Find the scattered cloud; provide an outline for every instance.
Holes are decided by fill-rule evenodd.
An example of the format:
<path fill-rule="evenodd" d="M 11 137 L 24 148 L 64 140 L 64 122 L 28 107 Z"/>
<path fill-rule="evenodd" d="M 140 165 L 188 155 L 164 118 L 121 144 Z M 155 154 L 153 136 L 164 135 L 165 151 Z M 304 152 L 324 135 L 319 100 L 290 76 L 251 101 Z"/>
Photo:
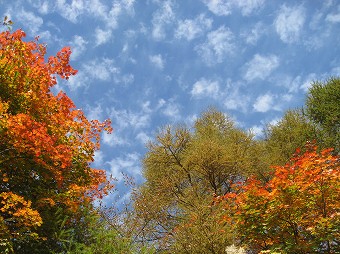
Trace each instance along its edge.
<path fill-rule="evenodd" d="M 108 82 L 113 81 L 114 83 L 122 85 L 126 85 L 132 83 L 134 80 L 134 75 L 129 73 L 121 73 L 121 70 L 117 67 L 115 62 L 111 59 L 103 57 L 105 58 L 99 58 L 93 59 L 83 63 L 81 67 L 78 70 L 78 74 L 69 78 L 68 82 L 62 82 L 62 84 L 68 87 L 74 92 L 80 88 L 87 88 L 94 84 L 97 79 L 97 81 Z"/>
<path fill-rule="evenodd" d="M 239 110 L 244 113 L 246 113 L 248 110 L 250 101 L 250 97 L 247 95 L 243 93 L 241 93 L 237 87 L 233 87 L 235 88 L 228 88 L 226 92 L 226 96 L 224 100 L 224 106 L 229 110 Z"/>
<path fill-rule="evenodd" d="M 83 64 L 83 69 L 87 75 L 93 79 L 97 79 L 103 81 L 107 81 L 111 80 L 113 75 L 121 73 L 118 67 L 116 67 L 113 60 L 108 58 L 102 58 L 100 59 L 95 59 Z"/>
<path fill-rule="evenodd" d="M 101 139 L 103 143 L 111 147 L 122 146 L 128 146 L 130 143 L 127 138 L 122 136 L 121 132 L 119 132 L 116 130 L 114 130 L 114 132 L 110 134 L 109 134 L 105 132 L 102 135 Z"/>
<path fill-rule="evenodd" d="M 175 101 L 175 99 L 171 99 L 167 101 L 164 100 L 160 100 L 159 103 L 159 107 L 161 104 L 161 111 L 165 116 L 169 118 L 170 121 L 175 122 L 179 121 L 181 118 L 180 108 L 180 104 Z"/>
<path fill-rule="evenodd" d="M 72 60 L 76 60 L 86 49 L 86 44 L 88 44 L 88 43 L 82 36 L 76 35 L 72 37 L 74 38 L 73 39 L 70 43 L 72 52 L 71 57 Z"/>
<path fill-rule="evenodd" d="M 305 20 L 306 17 L 305 10 L 302 6 L 297 6 L 287 7 L 286 5 L 282 5 L 280 9 L 278 13 L 279 13 L 274 22 L 275 29 L 279 36 L 282 41 L 286 43 L 291 43 L 295 42 L 299 39 L 301 31 L 303 27 Z"/>
<path fill-rule="evenodd" d="M 36 35 L 41 35 L 42 31 L 40 31 L 41 27 L 44 23 L 42 17 L 30 11 L 25 10 L 22 6 L 21 8 L 17 6 L 13 9 L 14 8 L 8 8 L 5 15 L 10 19 L 13 21 L 16 21 L 21 23 L 24 24 L 25 29 L 27 29 L 31 34 Z"/>
<path fill-rule="evenodd" d="M 203 0 L 203 3 L 205 3 L 210 11 L 219 16 L 225 16 L 231 14 L 232 4 L 233 4 L 232 1 L 226 0 L 212 0 L 214 1 L 208 0 Z"/>
<path fill-rule="evenodd" d="M 124 109 L 120 110 L 114 109 L 116 108 L 112 108 L 110 109 L 109 110 L 109 117 L 112 121 L 112 125 L 115 126 L 115 129 L 121 131 L 126 130 L 124 129 L 129 129 L 130 132 L 135 129 L 135 130 L 149 126 L 150 120 L 150 116 L 148 113 L 140 112 L 132 112 L 134 111 Z"/>
<path fill-rule="evenodd" d="M 265 0 L 241 0 L 243 1 L 238 0 L 234 0 L 234 3 L 241 9 L 242 15 L 247 16 L 249 15 L 254 11 L 258 10 L 262 8 L 265 2 Z"/>
<path fill-rule="evenodd" d="M 316 81 L 318 77 L 316 74 L 317 73 L 311 73 L 309 74 L 308 74 L 306 78 L 305 78 L 303 82 L 302 81 L 300 87 L 303 91 L 307 92 L 308 90 L 311 86 L 314 80 L 315 81 Z M 301 78 L 300 79 L 301 81 Z"/>
<path fill-rule="evenodd" d="M 234 43 L 234 36 L 230 29 L 222 26 L 217 29 L 207 34 L 207 39 L 204 43 L 199 45 L 194 48 L 203 59 L 207 65 L 212 65 L 223 62 L 227 55 L 232 53 L 236 47 Z"/>
<path fill-rule="evenodd" d="M 97 150 L 94 153 L 94 160 L 93 165 L 96 167 L 98 167 L 102 165 L 103 163 L 104 155 L 103 151 Z"/>
<path fill-rule="evenodd" d="M 255 45 L 261 36 L 266 33 L 266 29 L 265 25 L 261 22 L 258 22 L 252 27 L 250 31 L 245 32 L 240 35 L 245 38 L 246 43 L 249 44 Z"/>
<path fill-rule="evenodd" d="M 241 11 L 242 15 L 247 16 L 251 14 L 252 12 L 257 10 L 261 8 L 264 4 L 265 0 L 241 0 L 243 1 L 237 0 L 203 0 L 203 3 L 205 3 L 210 11 L 219 16 L 226 16 L 231 14 L 233 9 L 238 7 Z"/>
<path fill-rule="evenodd" d="M 155 55 L 149 56 L 149 59 L 151 63 L 159 69 L 163 69 L 164 67 L 164 63 L 165 61 L 160 54 Z"/>
<path fill-rule="evenodd" d="M 98 103 L 96 106 L 91 105 L 87 105 L 86 110 L 86 115 L 89 120 L 97 120 L 102 121 L 103 119 L 102 114 L 103 116 L 103 110 L 101 104 Z"/>
<path fill-rule="evenodd" d="M 267 78 L 271 73 L 271 72 L 279 66 L 279 59 L 278 57 L 274 55 L 264 56 L 257 54 L 255 54 L 252 60 L 251 60 L 247 63 L 246 64 L 247 70 L 243 78 L 247 80 L 247 81 L 251 81 L 255 79 L 261 79 L 263 80 Z"/>
<path fill-rule="evenodd" d="M 182 20 L 178 22 L 178 26 L 175 32 L 175 38 L 180 39 L 184 38 L 185 39 L 189 41 L 203 35 L 205 31 L 210 30 L 212 25 L 212 19 L 206 18 L 204 14 L 200 14 L 199 16 L 194 19 L 188 19 Z"/>
<path fill-rule="evenodd" d="M 136 136 L 136 138 L 139 142 L 140 140 L 140 143 L 145 145 L 146 144 L 151 140 L 153 139 L 148 135 L 144 132 L 143 131 L 139 132 Z"/>
<path fill-rule="evenodd" d="M 192 88 L 191 93 L 192 96 L 197 98 L 208 97 L 217 98 L 217 97 L 219 93 L 219 83 L 218 81 L 206 80 L 205 78 L 201 78 L 201 79 L 194 83 Z"/>
<path fill-rule="evenodd" d="M 118 182 L 120 182 L 125 179 L 124 178 L 124 174 L 126 174 L 130 175 L 134 177 L 141 177 L 141 166 L 140 164 L 141 158 L 140 154 L 136 153 L 129 153 L 123 156 L 117 157 L 108 162 L 107 162 L 110 166 L 110 172 L 114 178 L 116 178 Z"/>
<path fill-rule="evenodd" d="M 53 6 L 52 5 L 49 1 L 43 0 L 30 0 L 29 2 L 36 8 L 39 13 L 45 15 L 49 13 L 53 10 Z"/>
<path fill-rule="evenodd" d="M 85 10 L 87 9 L 85 5 L 85 1 L 81 0 L 72 0 L 71 3 L 67 3 L 66 0 L 57 0 L 55 3 L 57 9 L 59 14 L 66 19 L 74 23 L 76 23 L 79 16 L 84 13 Z"/>
<path fill-rule="evenodd" d="M 332 13 L 327 15 L 326 17 L 326 21 L 333 23 L 340 23 L 340 7 L 339 5 L 337 12 L 338 13 Z"/>
<path fill-rule="evenodd" d="M 256 137 L 254 138 L 259 138 L 263 136 L 264 132 L 263 134 L 264 130 L 263 125 L 255 125 L 250 128 L 250 132 Z"/>
<path fill-rule="evenodd" d="M 175 19 L 175 14 L 173 10 L 173 3 L 169 0 L 165 1 L 161 1 L 161 7 L 154 13 L 152 21 L 153 26 L 152 31 L 152 37 L 156 40 L 158 41 L 164 39 L 166 36 L 165 26 L 173 23 Z"/>
<path fill-rule="evenodd" d="M 274 96 L 268 93 L 263 95 L 258 96 L 253 106 L 254 110 L 257 112 L 263 112 L 263 113 L 268 111 L 272 109 L 273 109 L 274 97 Z"/>
<path fill-rule="evenodd" d="M 96 46 L 98 46 L 106 43 L 111 39 L 112 35 L 112 31 L 107 29 L 105 30 L 99 29 L 101 28 L 96 28 L 95 30 Z"/>
<path fill-rule="evenodd" d="M 67 87 L 72 91 L 76 91 L 81 88 L 88 88 L 90 84 L 89 79 L 89 78 L 86 73 L 82 70 L 78 70 L 78 73 L 74 76 L 68 77 L 70 78 L 66 81 L 59 82 L 59 85 L 63 85 Z"/>

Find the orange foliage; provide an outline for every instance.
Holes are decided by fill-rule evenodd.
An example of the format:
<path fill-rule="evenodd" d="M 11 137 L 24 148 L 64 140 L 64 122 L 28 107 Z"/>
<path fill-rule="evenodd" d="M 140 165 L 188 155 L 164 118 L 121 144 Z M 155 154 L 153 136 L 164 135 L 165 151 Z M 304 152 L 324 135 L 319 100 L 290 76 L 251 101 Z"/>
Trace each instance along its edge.
<path fill-rule="evenodd" d="M 274 167 L 275 171 L 269 183 L 262 183 L 254 177 L 246 181 L 243 186 L 238 188 L 239 194 L 228 194 L 222 198 L 225 202 L 226 211 L 224 221 L 228 222 L 238 233 L 240 241 L 258 251 L 269 249 L 280 249 L 289 253 L 330 253 L 334 253 L 339 250 L 340 228 L 340 161 L 338 156 L 332 155 L 332 149 L 326 149 L 318 153 L 316 146 L 307 145 L 307 152 L 301 154 L 297 153 L 288 165 Z"/>
<path fill-rule="evenodd" d="M 46 46 L 39 43 L 37 37 L 34 41 L 24 42 L 25 33 L 21 30 L 12 32 L 8 31 L 0 33 L 0 175 L 3 179 L 0 183 L 1 198 L 0 213 L 1 218 L 16 217 L 17 226 L 24 225 L 28 227 L 39 226 L 43 223 L 38 213 L 43 207 L 58 204 L 75 211 L 84 202 L 90 202 L 107 194 L 112 185 L 102 170 L 91 169 L 89 165 L 93 160 L 94 151 L 99 149 L 100 133 L 104 130 L 110 133 L 112 129 L 108 120 L 102 123 L 96 120 L 90 121 L 86 118 L 81 110 L 76 109 L 71 99 L 63 91 L 56 95 L 51 92 L 51 88 L 57 83 L 57 75 L 64 80 L 77 73 L 69 64 L 71 51 L 69 47 L 64 48 L 45 62 Z M 33 186 L 24 186 L 21 182 L 28 182 Z M 30 207 L 37 206 L 37 211 Z"/>

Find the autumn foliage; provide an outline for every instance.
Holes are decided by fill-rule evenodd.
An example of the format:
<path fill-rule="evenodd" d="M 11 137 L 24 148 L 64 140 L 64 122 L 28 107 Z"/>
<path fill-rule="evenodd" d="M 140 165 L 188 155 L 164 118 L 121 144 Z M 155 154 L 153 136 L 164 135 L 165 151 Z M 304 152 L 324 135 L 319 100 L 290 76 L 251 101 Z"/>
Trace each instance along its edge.
<path fill-rule="evenodd" d="M 27 42 L 23 41 L 25 34 L 21 29 L 13 32 L 5 31 L 0 34 L 0 186 L 0 238 L 2 245 L 17 242 L 28 237 L 39 237 L 46 240 L 53 235 L 47 227 L 47 222 L 53 219 L 53 214 L 58 207 L 63 208 L 70 218 L 82 207 L 95 199 L 106 194 L 112 187 L 106 176 L 104 171 L 90 168 L 90 164 L 93 160 L 94 151 L 99 148 L 100 133 L 104 130 L 111 132 L 110 122 L 89 121 L 81 110 L 77 109 L 69 97 L 61 91 L 56 95 L 52 93 L 51 88 L 57 84 L 57 78 L 66 79 L 78 72 L 69 65 L 71 51 L 69 47 L 63 48 L 56 56 L 52 56 L 45 60 L 46 46 L 39 43 L 37 39 Z"/>
<path fill-rule="evenodd" d="M 250 249 L 257 253 L 264 250 L 277 251 L 281 253 L 340 253 L 340 165 L 339 156 L 332 155 L 332 149 L 325 149 L 320 152 L 317 151 L 317 147 L 309 144 L 306 148 L 306 152 L 302 153 L 299 150 L 287 165 L 274 167 L 274 171 L 270 181 L 264 183 L 255 177 L 250 178 L 246 182 L 235 185 L 235 191 L 225 195 L 222 199 L 225 204 L 223 221 L 228 223 L 235 229 L 238 244 L 246 245 Z M 221 197 L 216 200 L 221 201 Z"/>

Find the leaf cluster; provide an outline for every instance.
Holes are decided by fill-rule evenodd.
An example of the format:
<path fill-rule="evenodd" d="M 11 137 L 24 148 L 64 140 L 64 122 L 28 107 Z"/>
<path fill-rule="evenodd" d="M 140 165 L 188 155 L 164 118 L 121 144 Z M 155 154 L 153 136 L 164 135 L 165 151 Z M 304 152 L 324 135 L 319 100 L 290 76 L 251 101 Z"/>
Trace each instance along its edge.
<path fill-rule="evenodd" d="M 112 186 L 104 171 L 90 168 L 90 164 L 93 160 L 94 151 L 99 149 L 100 132 L 105 131 L 111 132 L 110 122 L 89 121 L 84 115 L 82 111 L 77 109 L 69 97 L 61 91 L 56 95 L 52 93 L 51 88 L 57 84 L 57 76 L 63 79 L 67 79 L 78 72 L 69 65 L 71 51 L 69 47 L 62 48 L 56 56 L 52 56 L 45 60 L 46 46 L 39 43 L 38 39 L 29 42 L 24 41 L 25 34 L 21 29 L 13 32 L 5 31 L 0 33 L 0 189 L 0 212 L 1 238 L 0 252 L 31 253 L 48 253 L 62 249 L 62 243 L 58 240 L 60 228 L 71 230 L 77 222 L 81 221 L 84 215 L 81 210 L 85 207 L 91 207 L 91 202 L 96 198 L 100 198 L 108 193 Z M 63 221 L 55 220 L 55 215 L 61 208 Z"/>

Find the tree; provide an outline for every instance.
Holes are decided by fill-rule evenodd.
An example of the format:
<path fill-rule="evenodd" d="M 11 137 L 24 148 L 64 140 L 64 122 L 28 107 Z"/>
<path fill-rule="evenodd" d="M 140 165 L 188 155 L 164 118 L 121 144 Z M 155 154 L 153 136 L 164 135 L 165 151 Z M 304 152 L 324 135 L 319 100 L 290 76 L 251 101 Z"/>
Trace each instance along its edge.
<path fill-rule="evenodd" d="M 322 142 L 321 144 L 325 147 L 335 147 L 335 152 L 339 153 L 340 151 L 340 84 L 340 78 L 331 78 L 325 82 L 314 82 L 310 88 L 307 95 L 305 112 L 309 119 L 316 123 L 321 132 L 321 138 Z"/>
<path fill-rule="evenodd" d="M 284 165 L 289 161 L 291 156 L 297 148 L 302 147 L 308 142 L 312 142 L 318 140 L 318 133 L 317 129 L 313 123 L 303 114 L 302 110 L 288 110 L 277 124 L 268 125 L 265 131 L 265 135 L 264 146 L 266 156 L 263 159 L 268 161 L 268 165 Z"/>
<path fill-rule="evenodd" d="M 0 173 L 1 177 L 0 188 L 0 252 L 33 253 L 47 253 L 60 250 L 61 244 L 58 239 L 58 231 L 69 229 L 82 219 L 82 210 L 90 207 L 93 200 L 107 194 L 112 187 L 103 170 L 91 169 L 90 164 L 93 160 L 94 151 L 99 148 L 100 133 L 104 130 L 111 132 L 110 122 L 89 121 L 84 115 L 82 111 L 77 109 L 71 100 L 65 93 L 61 92 L 55 95 L 50 90 L 57 82 L 57 76 L 66 80 L 77 72 L 69 64 L 70 48 L 65 47 L 55 56 L 50 57 L 45 62 L 46 47 L 37 40 L 27 42 L 23 41 L 25 34 L 21 29 L 12 33 L 8 31 L 0 33 Z M 61 207 L 62 217 L 68 220 L 62 225 L 58 224 L 54 217 Z"/>
<path fill-rule="evenodd" d="M 237 232 L 237 243 L 246 245 L 250 249 L 257 253 L 264 250 L 279 251 L 283 253 L 338 253 L 340 249 L 340 169 L 339 157 L 332 155 L 332 149 L 325 149 L 318 153 L 316 146 L 308 145 L 305 153 L 298 152 L 285 166 L 277 166 L 271 180 L 265 184 L 254 177 L 249 178 L 244 184 L 240 185 L 238 192 L 226 194 L 223 198 L 225 202 L 225 210 L 224 221 L 228 222 Z"/>
<path fill-rule="evenodd" d="M 165 253 L 222 253 L 229 244 L 232 236 L 227 235 L 229 228 L 217 221 L 220 216 L 220 209 L 211 205 L 212 195 L 223 195 L 232 191 L 232 184 L 243 179 L 249 174 L 254 172 L 258 161 L 255 156 L 256 148 L 256 143 L 250 134 L 236 128 L 232 120 L 222 113 L 210 108 L 196 122 L 192 132 L 187 127 L 165 127 L 157 136 L 156 141 L 149 144 L 149 150 L 144 159 L 143 164 L 144 174 L 146 181 L 136 194 L 134 206 L 136 215 L 136 223 L 140 228 L 139 240 L 153 241 L 159 250 Z"/>

